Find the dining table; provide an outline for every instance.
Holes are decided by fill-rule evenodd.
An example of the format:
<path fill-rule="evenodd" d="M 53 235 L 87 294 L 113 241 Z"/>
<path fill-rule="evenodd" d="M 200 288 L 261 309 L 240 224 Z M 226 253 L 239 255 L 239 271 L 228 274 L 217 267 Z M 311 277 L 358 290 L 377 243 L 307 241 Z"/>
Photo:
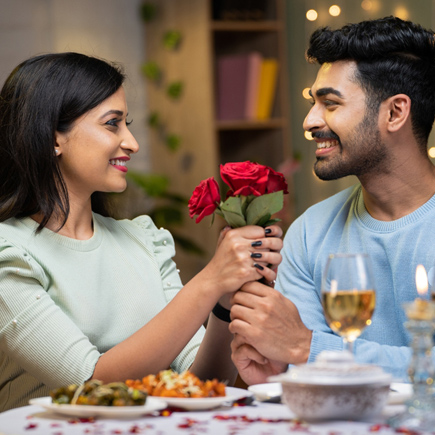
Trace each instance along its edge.
<path fill-rule="evenodd" d="M 365 421 L 354 421 L 342 420 L 304 422 L 297 418 L 285 404 L 268 402 L 253 399 L 237 401 L 233 403 L 225 403 L 214 409 L 184 411 L 180 409 L 167 407 L 145 415 L 124 418 L 117 416 L 106 415 L 102 417 L 82 417 L 61 415 L 36 404 L 17 408 L 0 413 L 0 435 L 109 435 L 126 434 L 163 435 L 181 434 L 192 435 L 212 434 L 221 435 L 261 435 L 284 434 L 349 435 L 369 434 L 378 433 L 382 435 L 400 433 L 417 434 L 405 429 L 397 431 L 387 424 L 388 418 L 404 409 L 404 405 L 387 405 L 377 416 Z"/>

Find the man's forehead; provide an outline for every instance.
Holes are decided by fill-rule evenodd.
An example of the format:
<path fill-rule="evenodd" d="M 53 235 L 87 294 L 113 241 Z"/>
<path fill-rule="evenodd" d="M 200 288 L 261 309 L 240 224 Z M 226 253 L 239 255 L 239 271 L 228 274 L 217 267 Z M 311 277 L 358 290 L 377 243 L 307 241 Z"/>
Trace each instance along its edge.
<path fill-rule="evenodd" d="M 341 97 L 345 94 L 344 90 L 350 86 L 353 87 L 358 86 L 354 78 L 355 77 L 356 63 L 352 61 L 338 61 L 331 63 L 326 63 L 322 64 L 318 72 L 316 80 L 311 88 L 312 95 L 320 93 L 323 95 L 326 93 L 333 93 Z"/>

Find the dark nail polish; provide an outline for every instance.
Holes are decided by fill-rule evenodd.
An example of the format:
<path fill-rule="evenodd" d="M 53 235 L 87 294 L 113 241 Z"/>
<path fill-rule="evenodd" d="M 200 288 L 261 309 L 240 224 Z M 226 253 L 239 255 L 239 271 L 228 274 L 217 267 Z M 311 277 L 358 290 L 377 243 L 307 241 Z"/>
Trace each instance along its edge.
<path fill-rule="evenodd" d="M 251 258 L 261 258 L 262 256 L 262 254 L 260 253 L 251 253 Z"/>
<path fill-rule="evenodd" d="M 254 241 L 256 242 L 252 242 L 251 245 L 253 247 L 258 247 L 262 245 L 262 241 Z"/>
<path fill-rule="evenodd" d="M 271 233 L 273 231 L 269 228 L 266 228 L 265 231 L 265 235 L 267 235 Z"/>
<path fill-rule="evenodd" d="M 264 267 L 259 264 L 255 263 L 254 264 L 253 266 L 260 270 L 264 270 Z"/>

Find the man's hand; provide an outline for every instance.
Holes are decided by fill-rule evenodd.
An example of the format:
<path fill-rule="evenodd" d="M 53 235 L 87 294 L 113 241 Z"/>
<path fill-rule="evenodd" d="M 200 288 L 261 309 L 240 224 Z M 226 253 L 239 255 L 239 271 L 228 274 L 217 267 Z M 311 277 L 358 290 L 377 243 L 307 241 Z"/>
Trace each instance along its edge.
<path fill-rule="evenodd" d="M 241 289 L 235 293 L 232 299 L 231 317 L 232 321 L 229 326 L 230 332 L 237 334 L 243 338 L 244 342 L 270 361 L 279 361 L 289 364 L 306 363 L 310 352 L 312 333 L 303 323 L 296 307 L 291 301 L 276 290 L 258 282 L 254 281 L 243 285 Z M 241 355 L 245 356 L 254 354 L 245 352 Z M 252 359 L 255 363 L 260 364 L 259 359 Z"/>
<path fill-rule="evenodd" d="M 242 337 L 236 334 L 231 344 L 232 354 L 231 359 L 238 370 L 241 377 L 246 384 L 250 385 L 267 382 L 267 377 L 281 373 L 287 370 L 287 364 L 275 361 L 271 361 L 266 358 L 251 346 L 244 341 Z"/>

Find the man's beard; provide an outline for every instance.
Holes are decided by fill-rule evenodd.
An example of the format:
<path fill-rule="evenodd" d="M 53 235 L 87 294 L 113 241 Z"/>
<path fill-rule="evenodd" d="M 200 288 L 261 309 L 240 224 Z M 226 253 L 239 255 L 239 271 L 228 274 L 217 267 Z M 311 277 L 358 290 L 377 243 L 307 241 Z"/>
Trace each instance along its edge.
<path fill-rule="evenodd" d="M 327 136 L 332 137 L 338 140 L 338 145 L 341 151 L 338 155 L 333 156 L 329 162 L 321 157 L 318 157 L 314 165 L 314 173 L 322 180 L 336 180 L 351 175 L 359 176 L 375 171 L 374 173 L 381 172 L 381 164 L 388 158 L 388 153 L 381 139 L 380 133 L 376 122 L 378 118 L 369 112 L 355 129 L 353 136 L 346 141 L 347 158 L 343 160 L 342 147 L 341 141 L 338 136 L 333 132 Z"/>

